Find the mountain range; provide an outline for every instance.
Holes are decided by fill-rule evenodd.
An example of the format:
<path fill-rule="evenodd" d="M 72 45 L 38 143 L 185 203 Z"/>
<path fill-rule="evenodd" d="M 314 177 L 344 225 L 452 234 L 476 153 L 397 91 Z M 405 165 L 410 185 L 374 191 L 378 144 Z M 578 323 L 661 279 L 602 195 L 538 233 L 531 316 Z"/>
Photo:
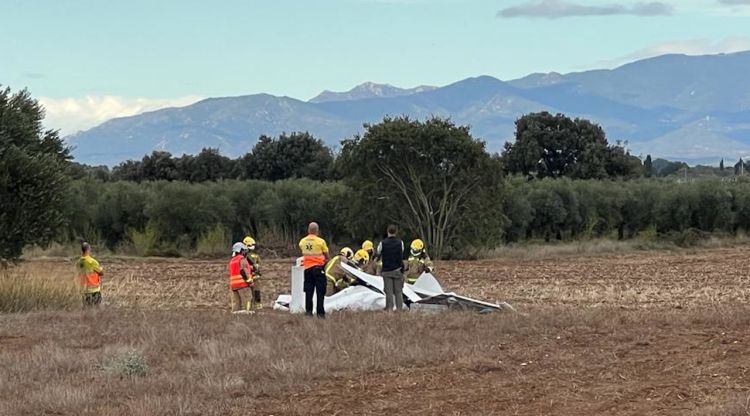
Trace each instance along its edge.
<path fill-rule="evenodd" d="M 225 155 L 236 156 L 248 152 L 261 134 L 277 135 L 283 132 L 308 131 L 335 147 L 341 140 L 362 132 L 364 123 L 377 122 L 387 115 L 405 115 L 422 119 L 432 116 L 450 117 L 456 123 L 470 125 L 473 135 L 486 141 L 489 151 L 500 151 L 505 141 L 513 138 L 514 122 L 520 115 L 531 112 L 546 111 L 591 119 L 603 126 L 610 141 L 621 140 L 636 154 L 697 163 L 717 163 L 721 158 L 733 160 L 750 155 L 750 51 L 731 54 L 694 56 L 666 55 L 635 62 L 610 70 L 595 70 L 565 74 L 554 73 L 534 74 L 519 79 L 504 81 L 488 76 L 469 78 L 441 87 L 422 86 L 406 90 L 385 84 L 366 83 L 344 93 L 325 91 L 309 101 L 263 94 L 206 99 L 185 107 L 162 109 L 133 116 L 113 119 L 93 128 L 68 137 L 76 160 L 84 163 L 113 165 L 127 159 L 138 159 L 154 150 L 168 150 L 174 154 L 195 153 L 206 147 L 219 148 Z"/>

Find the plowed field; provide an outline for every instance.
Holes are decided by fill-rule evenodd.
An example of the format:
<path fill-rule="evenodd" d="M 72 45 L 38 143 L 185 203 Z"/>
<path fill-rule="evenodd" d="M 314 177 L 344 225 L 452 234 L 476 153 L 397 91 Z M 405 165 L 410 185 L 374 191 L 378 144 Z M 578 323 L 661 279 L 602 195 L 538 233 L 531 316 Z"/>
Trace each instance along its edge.
<path fill-rule="evenodd" d="M 598 256 L 439 262 L 435 273 L 445 288 L 477 298 L 510 302 L 519 313 L 482 315 L 459 313 L 435 314 L 337 313 L 322 321 L 265 310 L 249 317 L 229 315 L 225 261 L 139 259 L 102 261 L 106 270 L 105 305 L 97 311 L 0 315 L 0 414 L 232 414 L 359 414 L 660 415 L 750 415 L 750 275 L 747 246 L 699 251 L 648 252 Z M 262 283 L 266 302 L 288 291 L 290 259 L 265 259 Z M 132 376 L 110 371 L 106 364 L 127 351 L 135 351 L 149 364 L 145 375 Z M 29 267 L 43 267 L 52 275 L 71 276 L 70 263 L 59 260 L 33 262 Z"/>

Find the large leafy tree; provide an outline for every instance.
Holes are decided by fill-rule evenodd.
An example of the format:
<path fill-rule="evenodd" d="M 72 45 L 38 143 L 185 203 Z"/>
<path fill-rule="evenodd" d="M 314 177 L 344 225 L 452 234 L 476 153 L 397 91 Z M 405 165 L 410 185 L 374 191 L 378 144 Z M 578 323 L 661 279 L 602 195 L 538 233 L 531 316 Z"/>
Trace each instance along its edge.
<path fill-rule="evenodd" d="M 213 181 L 232 178 L 235 165 L 235 161 L 225 156 L 221 155 L 218 149 L 214 148 L 204 148 L 197 156 L 185 155 L 176 159 L 177 178 L 191 182 L 200 182 Z"/>
<path fill-rule="evenodd" d="M 42 122 L 45 113 L 42 107 L 25 89 L 13 94 L 8 87 L 0 91 L 0 261 L 12 261 L 19 258 L 25 245 L 32 243 L 44 244 L 57 235 L 64 224 L 63 206 L 69 182 L 66 175 L 70 156 L 56 130 L 43 131 Z"/>
<path fill-rule="evenodd" d="M 508 172 L 535 176 L 539 178 L 551 178 L 568 177 L 576 179 L 599 179 L 607 177 L 628 177 L 640 175 L 639 163 L 621 145 L 609 146 L 603 128 L 585 119 L 572 119 L 562 114 L 553 115 L 547 112 L 526 114 L 516 121 L 515 141 L 506 143 L 503 155 L 505 167 Z"/>
<path fill-rule="evenodd" d="M 494 185 L 499 174 L 498 163 L 486 152 L 484 143 L 471 137 L 468 127 L 457 126 L 448 120 L 435 118 L 422 122 L 403 117 L 387 118 L 377 124 L 365 125 L 366 134 L 343 142 L 339 168 L 355 192 L 359 193 L 360 202 L 366 200 L 373 222 L 394 222 L 404 225 L 416 236 L 426 239 L 437 258 L 460 245 L 489 244 L 493 238 L 484 232 L 502 229 L 487 221 L 493 217 L 484 215 L 489 212 L 486 208 L 493 203 L 484 192 Z"/>
<path fill-rule="evenodd" d="M 332 178 L 333 158 L 331 150 L 322 141 L 305 132 L 301 133 L 283 134 L 277 138 L 262 136 L 249 154 L 240 161 L 243 166 L 245 178 L 268 180 L 274 181 L 291 178 L 308 178 L 316 180 L 324 180 Z"/>

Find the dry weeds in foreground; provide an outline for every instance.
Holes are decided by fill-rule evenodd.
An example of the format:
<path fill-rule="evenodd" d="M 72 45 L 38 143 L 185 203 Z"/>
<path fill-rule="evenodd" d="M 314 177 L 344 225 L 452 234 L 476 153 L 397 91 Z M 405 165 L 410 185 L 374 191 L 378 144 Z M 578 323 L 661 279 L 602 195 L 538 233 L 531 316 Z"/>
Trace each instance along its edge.
<path fill-rule="evenodd" d="M 269 312 L 252 316 L 234 316 L 220 311 L 148 311 L 107 309 L 59 313 L 45 312 L 0 316 L 0 415 L 127 415 L 354 414 L 433 414 L 439 411 L 444 414 L 684 414 L 691 411 L 702 413 L 723 404 L 716 399 L 732 394 L 747 394 L 750 346 L 746 330 L 750 322 L 750 310 L 701 310 L 657 313 L 598 308 L 577 311 L 570 309 L 539 310 L 529 315 L 504 315 L 443 314 L 437 315 L 366 313 L 333 314 L 327 321 Z"/>
<path fill-rule="evenodd" d="M 72 270 L 64 276 L 56 276 L 39 263 L 19 267 L 13 266 L 7 269 L 0 268 L 0 313 L 11 313 L 44 310 L 71 310 L 81 307 L 81 295 L 74 279 Z"/>

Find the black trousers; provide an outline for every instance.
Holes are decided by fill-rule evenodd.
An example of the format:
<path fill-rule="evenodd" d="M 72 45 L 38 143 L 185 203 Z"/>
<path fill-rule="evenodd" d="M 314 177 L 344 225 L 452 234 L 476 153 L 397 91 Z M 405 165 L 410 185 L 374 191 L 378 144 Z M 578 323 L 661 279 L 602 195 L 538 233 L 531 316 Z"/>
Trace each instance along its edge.
<path fill-rule="evenodd" d="M 326 291 L 327 281 L 323 266 L 316 266 L 306 269 L 304 273 L 305 312 L 309 315 L 313 315 L 313 295 L 317 296 L 316 297 L 317 316 L 325 316 L 324 299 Z"/>
<path fill-rule="evenodd" d="M 93 306 L 98 306 L 101 302 L 102 299 L 101 292 L 96 292 L 94 293 L 85 293 L 83 296 L 83 300 L 84 306 L 90 307 Z"/>

